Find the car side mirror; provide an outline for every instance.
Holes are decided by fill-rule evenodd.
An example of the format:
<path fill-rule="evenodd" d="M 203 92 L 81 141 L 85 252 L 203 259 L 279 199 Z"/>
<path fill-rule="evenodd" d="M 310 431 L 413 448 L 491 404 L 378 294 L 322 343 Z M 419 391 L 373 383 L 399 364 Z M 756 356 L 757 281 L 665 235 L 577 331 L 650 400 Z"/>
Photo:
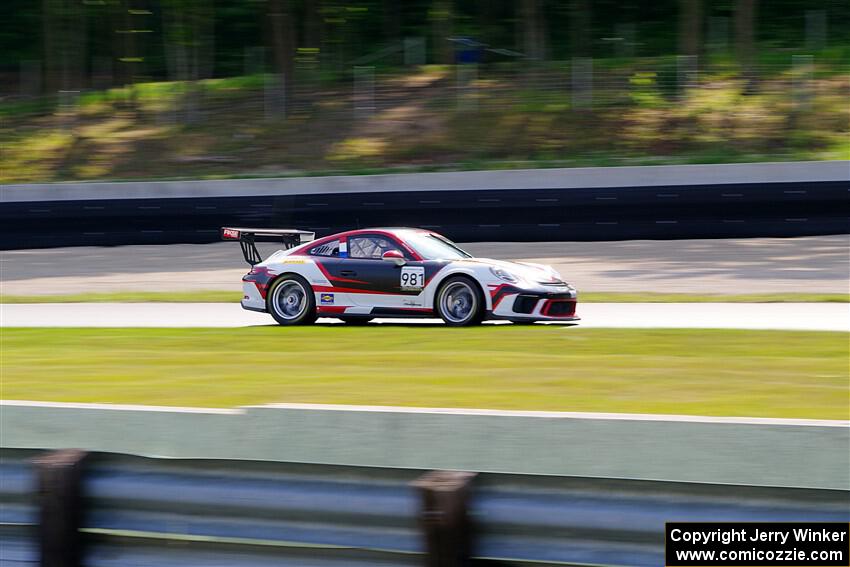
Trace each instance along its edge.
<path fill-rule="evenodd" d="M 382 254 L 381 259 L 385 261 L 393 262 L 396 266 L 402 266 L 407 263 L 402 253 L 397 250 L 388 250 Z"/>

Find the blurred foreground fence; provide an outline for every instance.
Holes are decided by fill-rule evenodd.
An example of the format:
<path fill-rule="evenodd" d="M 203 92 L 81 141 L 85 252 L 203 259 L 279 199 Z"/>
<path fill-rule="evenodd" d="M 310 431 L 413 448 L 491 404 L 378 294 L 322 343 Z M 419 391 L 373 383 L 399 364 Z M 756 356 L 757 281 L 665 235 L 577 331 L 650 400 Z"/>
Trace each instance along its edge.
<path fill-rule="evenodd" d="M 595 565 L 662 566 L 665 521 L 822 521 L 845 522 L 850 518 L 849 491 L 484 473 L 430 472 L 420 470 L 245 461 L 161 459 L 76 451 L 41 452 L 3 449 L 0 491 L 0 565 L 155 567 L 227 566 L 420 565 L 451 567 L 469 565 Z"/>
<path fill-rule="evenodd" d="M 571 241 L 821 235 L 850 233 L 850 161 L 557 169 L 264 179 L 20 185 L 4 185 L 0 202 L 1 249 L 134 244 L 201 243 L 217 241 L 219 227 L 230 224 L 269 227 L 294 227 L 315 231 L 320 236 L 347 229 L 372 226 L 415 226 L 438 231 L 460 241 Z"/>
<path fill-rule="evenodd" d="M 0 415 L 0 566 L 36 565 L 40 557 L 57 559 L 42 566 L 63 567 L 77 554 L 85 566 L 134 567 L 368 566 L 421 565 L 448 567 L 467 565 L 662 565 L 664 521 L 850 521 L 850 423 L 843 421 L 341 406 L 296 404 L 220 409 L 3 401 Z"/>

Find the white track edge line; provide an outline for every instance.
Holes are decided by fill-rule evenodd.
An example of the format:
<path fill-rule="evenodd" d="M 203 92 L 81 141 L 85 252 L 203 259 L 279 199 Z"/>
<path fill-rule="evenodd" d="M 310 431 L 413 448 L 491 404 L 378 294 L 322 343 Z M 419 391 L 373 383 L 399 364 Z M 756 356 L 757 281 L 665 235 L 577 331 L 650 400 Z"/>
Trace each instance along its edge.
<path fill-rule="evenodd" d="M 246 406 L 238 408 L 208 408 L 115 404 L 27 401 L 23 400 L 0 400 L 0 406 L 39 407 L 49 408 L 138 411 L 235 415 L 243 414 L 248 410 L 276 409 L 291 410 L 387 413 L 506 417 L 521 417 L 562 419 L 699 423 L 835 427 L 850 428 L 850 420 L 830 420 L 787 418 L 701 416 L 696 415 L 612 413 L 501 410 L 457 408 L 435 408 L 413 407 L 287 403 Z"/>

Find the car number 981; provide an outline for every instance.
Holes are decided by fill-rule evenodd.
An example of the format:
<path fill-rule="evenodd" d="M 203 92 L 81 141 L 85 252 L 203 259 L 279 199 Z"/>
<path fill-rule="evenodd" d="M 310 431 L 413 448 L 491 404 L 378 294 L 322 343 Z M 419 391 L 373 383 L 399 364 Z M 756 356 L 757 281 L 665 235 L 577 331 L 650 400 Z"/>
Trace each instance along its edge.
<path fill-rule="evenodd" d="M 424 272 L 424 267 L 420 267 L 411 266 L 409 267 L 403 267 L 400 276 L 400 284 L 402 289 L 407 290 L 421 290 L 424 286 L 425 281 Z"/>

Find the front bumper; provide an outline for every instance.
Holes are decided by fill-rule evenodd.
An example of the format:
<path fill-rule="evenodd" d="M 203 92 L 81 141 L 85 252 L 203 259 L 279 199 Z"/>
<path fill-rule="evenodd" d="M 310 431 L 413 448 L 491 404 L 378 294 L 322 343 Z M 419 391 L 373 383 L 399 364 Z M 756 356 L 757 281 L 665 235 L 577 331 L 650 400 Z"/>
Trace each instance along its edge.
<path fill-rule="evenodd" d="M 488 318 L 523 322 L 544 321 L 577 321 L 581 319 L 576 315 L 577 295 L 574 291 L 570 292 L 555 292 L 536 290 L 517 289 L 512 289 L 498 297 L 493 297 L 493 307 Z"/>

